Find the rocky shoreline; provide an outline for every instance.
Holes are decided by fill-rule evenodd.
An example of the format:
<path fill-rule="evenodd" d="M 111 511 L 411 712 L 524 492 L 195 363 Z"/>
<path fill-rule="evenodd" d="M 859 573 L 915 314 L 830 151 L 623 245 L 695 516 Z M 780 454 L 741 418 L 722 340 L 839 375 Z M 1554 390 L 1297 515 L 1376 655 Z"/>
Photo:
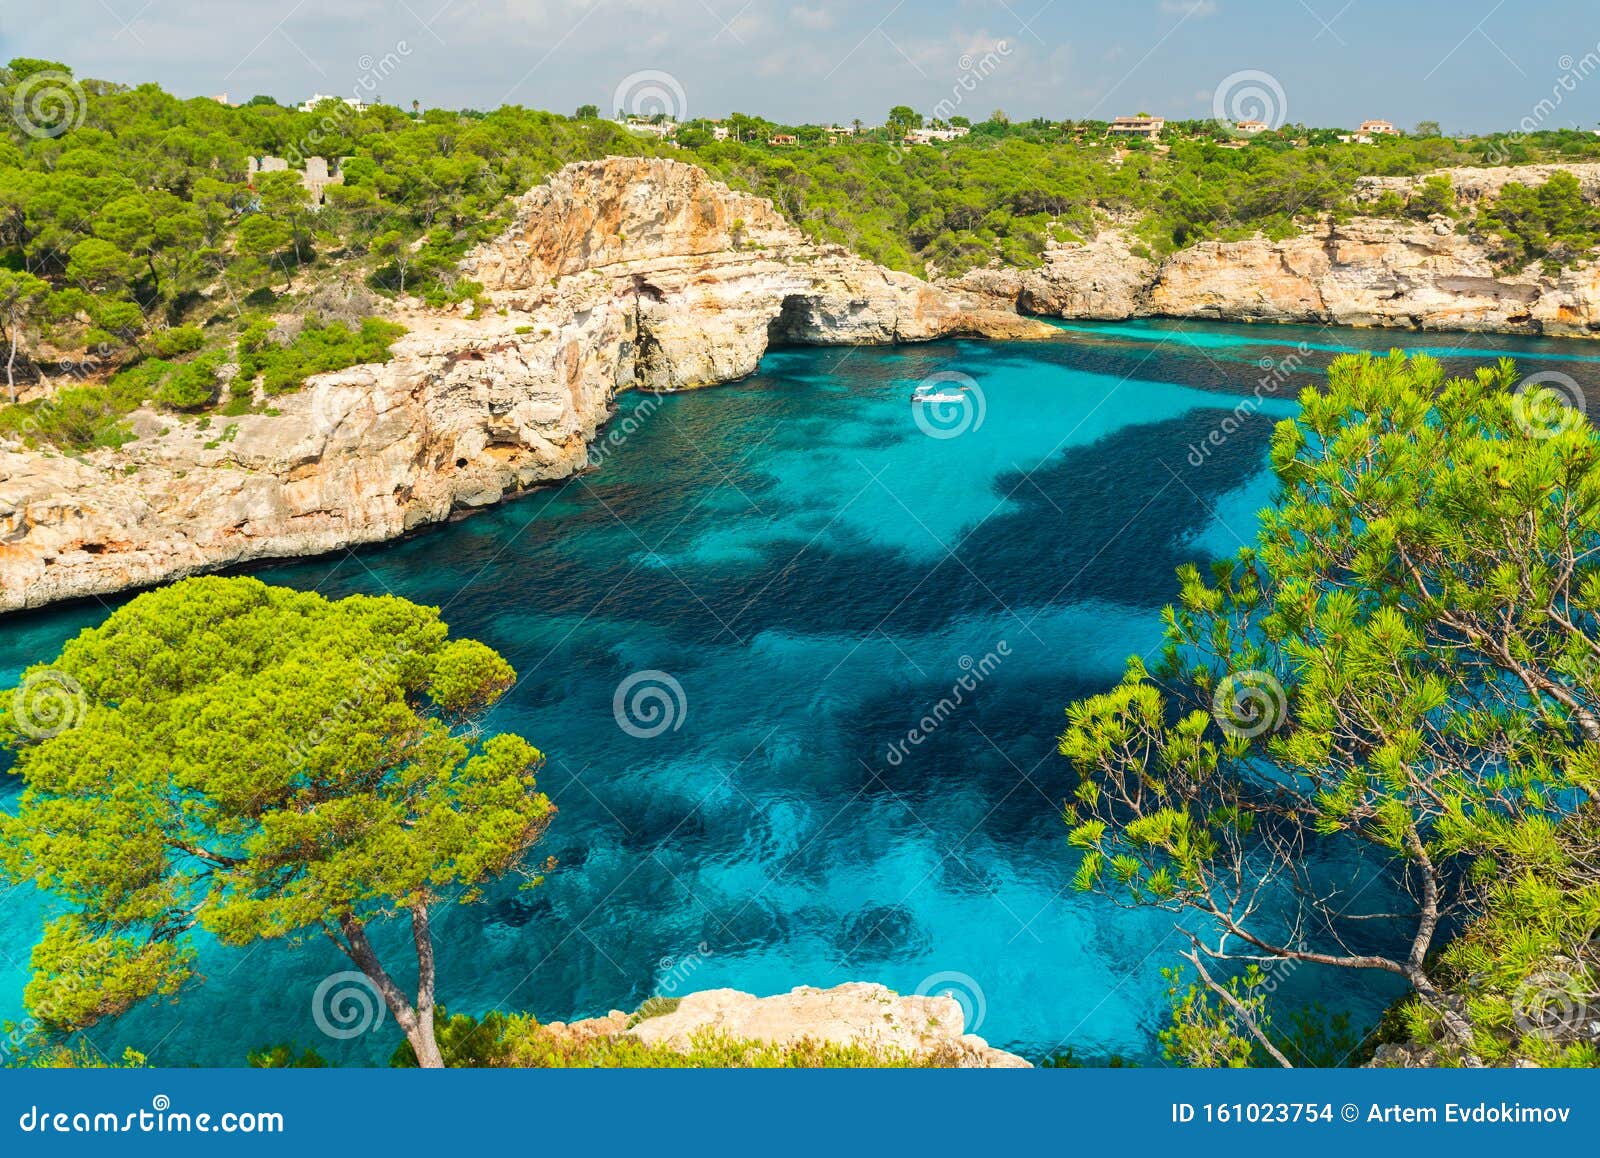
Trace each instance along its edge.
<path fill-rule="evenodd" d="M 657 159 L 615 158 L 569 165 L 521 199 L 513 226 L 469 258 L 469 273 L 486 285 L 494 310 L 481 317 L 410 307 L 392 315 L 410 331 L 392 346 L 392 361 L 317 376 L 298 392 L 273 399 L 277 412 L 201 424 L 147 407 L 131 415 L 135 442 L 75 457 L 11 442 L 0 449 L 0 612 L 122 591 L 265 559 L 307 556 L 384 540 L 577 472 L 621 390 L 682 390 L 744 378 L 772 344 L 846 345 L 922 341 L 941 337 L 1048 338 L 1056 332 L 978 295 L 883 269 L 836 246 L 814 246 L 765 201 L 731 191 L 694 166 Z"/>
<path fill-rule="evenodd" d="M 1600 266 L 1590 262 L 1547 275 L 1534 268 L 1512 275 L 1501 274 L 1485 242 L 1458 231 L 1450 219 L 1439 217 L 1425 223 L 1371 218 L 1322 222 L 1292 238 L 1199 243 L 1158 262 L 1139 256 L 1128 234 L 1112 227 L 1088 243 L 1051 248 L 1041 268 L 974 270 L 952 284 L 1027 314 L 1103 320 L 1156 317 L 1220 321 L 1296 323 L 1600 339 Z"/>
<path fill-rule="evenodd" d="M 789 1047 L 805 1041 L 859 1047 L 880 1056 L 909 1058 L 956 1068 L 1032 1068 L 1025 1058 L 990 1046 L 983 1038 L 965 1031 L 963 1008 L 953 997 L 937 995 L 902 996 L 880 984 L 854 982 L 823 989 L 803 985 L 785 993 L 762 998 L 729 988 L 688 993 L 667 1012 L 642 1018 L 615 1009 L 605 1017 L 545 1025 L 545 1031 L 583 1045 L 627 1036 L 645 1045 L 687 1052 L 703 1034 L 712 1033 L 736 1040 Z"/>
<path fill-rule="evenodd" d="M 1600 337 L 1600 271 L 1593 263 L 1559 272 L 1499 276 L 1484 244 L 1441 218 L 1425 223 L 1366 218 L 1320 224 L 1293 238 L 1201 243 L 1154 263 L 1123 232 L 1110 227 L 1086 244 L 1053 246 L 1040 269 L 985 269 L 934 284 L 884 269 L 838 246 L 812 244 L 765 200 L 732 191 L 692 165 L 661 159 L 613 158 L 569 165 L 520 199 L 512 227 L 465 263 L 494 306 L 482 316 L 401 306 L 392 315 L 408 328 L 388 362 L 318 376 L 296 393 L 274 399 L 275 410 L 202 424 L 148 407 L 132 414 L 133 443 L 80 456 L 0 442 L 0 613 L 153 585 L 188 575 L 388 540 L 581 471 L 620 391 L 689 389 L 747 377 L 770 347 L 883 344 L 962 336 L 1001 339 L 1060 338 L 1039 316 L 1108 320 L 1145 316 L 1483 331 L 1567 337 Z M 1507 168 L 1462 180 L 1481 197 L 1530 172 Z M 1579 178 L 1600 191 L 1600 167 Z"/>

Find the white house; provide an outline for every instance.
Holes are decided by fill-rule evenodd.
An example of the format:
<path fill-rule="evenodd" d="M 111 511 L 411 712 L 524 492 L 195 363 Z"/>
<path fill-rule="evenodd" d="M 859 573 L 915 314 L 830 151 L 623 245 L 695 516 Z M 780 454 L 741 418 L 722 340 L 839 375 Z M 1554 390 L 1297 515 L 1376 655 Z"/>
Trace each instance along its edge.
<path fill-rule="evenodd" d="M 313 112 L 319 104 L 329 101 L 341 101 L 355 112 L 364 112 L 369 106 L 364 102 L 354 97 L 341 97 L 327 94 L 315 93 L 298 107 L 300 112 Z"/>
<path fill-rule="evenodd" d="M 654 121 L 631 117 L 622 119 L 617 122 L 630 131 L 643 134 L 652 135 L 665 139 L 676 134 L 677 124 L 671 120 Z"/>
<path fill-rule="evenodd" d="M 943 129 L 922 128 L 909 130 L 905 138 L 906 142 L 917 144 L 929 144 L 935 141 L 948 141 L 961 138 L 967 135 L 969 131 L 966 127 L 954 126 Z"/>
<path fill-rule="evenodd" d="M 1165 122 L 1164 117 L 1140 116 L 1119 116 L 1112 121 L 1108 127 L 1108 133 L 1117 135 L 1141 137 L 1154 140 L 1159 137 L 1164 128 Z"/>

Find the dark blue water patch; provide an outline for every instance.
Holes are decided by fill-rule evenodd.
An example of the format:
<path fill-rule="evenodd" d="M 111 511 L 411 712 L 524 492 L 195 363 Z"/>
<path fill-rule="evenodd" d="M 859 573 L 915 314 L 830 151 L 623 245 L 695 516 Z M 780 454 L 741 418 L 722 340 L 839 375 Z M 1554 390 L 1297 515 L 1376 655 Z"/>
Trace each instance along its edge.
<path fill-rule="evenodd" d="M 931 947 L 931 938 L 919 927 L 914 911 L 904 904 L 889 903 L 870 905 L 846 917 L 834 938 L 834 946 L 844 963 L 852 964 L 926 953 Z"/>
<path fill-rule="evenodd" d="M 1127 657 L 1160 646 L 1159 608 L 1173 598 L 1178 563 L 1234 551 L 1272 490 L 1264 459 L 1272 425 L 1293 406 L 1274 396 L 1194 466 L 1189 456 L 1252 391 L 1253 359 L 1289 357 L 1297 335 L 1263 327 L 1261 348 L 1241 349 L 1222 326 L 1212 348 L 1109 333 L 1049 343 L 941 343 L 888 350 L 786 350 L 767 357 L 759 376 L 727 388 L 618 404 L 637 428 L 592 474 L 396 543 L 263 569 L 262 578 L 331 595 L 387 591 L 441 607 L 455 634 L 482 639 L 511 659 L 520 678 L 488 723 L 526 735 L 551 757 L 540 779 L 561 810 L 535 857 L 559 860 L 538 889 L 497 881 L 478 903 L 437 913 L 441 997 L 453 1010 L 527 1009 L 550 1021 L 633 1007 L 669 979 L 678 992 L 727 985 L 762 993 L 866 979 L 907 991 L 957 971 L 984 994 L 986 1038 L 1040 1056 L 1072 1043 L 1081 1053 L 1156 1061 L 1175 934 L 1168 914 L 1123 910 L 1072 891 L 1060 809 L 1074 776 L 1053 751 L 1065 703 L 1114 684 Z M 108 1053 L 133 1044 L 159 1064 L 235 1064 L 262 1043 L 297 1039 L 344 1063 L 383 1061 L 398 1038 L 392 1028 L 344 1042 L 322 1037 L 310 1013 L 317 984 L 349 964 L 316 936 L 232 951 L 200 939 L 203 981 L 95 1031 Z M 613 711 L 619 683 L 647 668 L 671 674 L 685 695 L 678 725 L 649 740 L 624 732 Z M 46 908 L 25 888 L 0 903 L 0 1016 L 19 1017 L 27 956 Z M 956 438 L 925 435 L 908 398 L 920 379 L 944 371 L 971 376 L 986 406 Z M 0 626 L 0 670 L 13 676 L 115 603 L 9 619 Z M 1305 967 L 1284 985 L 1369 1021 L 1394 994 L 1367 977 Z M 1003 642 L 1004 658 L 929 731 L 922 719 Z M 1316 866 L 1384 895 L 1386 877 L 1334 848 Z M 386 927 L 376 940 L 407 984 L 405 929 Z M 887 754 L 915 728 L 927 734 L 894 763 Z"/>

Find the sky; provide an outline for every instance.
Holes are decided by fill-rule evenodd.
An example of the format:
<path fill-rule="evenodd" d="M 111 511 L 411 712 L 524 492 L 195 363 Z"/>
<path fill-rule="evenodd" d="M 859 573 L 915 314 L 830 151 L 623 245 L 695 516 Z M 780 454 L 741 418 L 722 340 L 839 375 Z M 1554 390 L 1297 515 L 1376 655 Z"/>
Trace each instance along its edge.
<path fill-rule="evenodd" d="M 296 103 L 315 93 L 376 97 L 403 106 L 492 108 L 508 103 L 569 113 L 581 104 L 686 117 L 756 113 L 784 123 L 882 121 L 893 104 L 984 120 L 997 107 L 1013 118 L 1103 118 L 1143 111 L 1179 118 L 1222 116 L 1345 127 L 1376 117 L 1407 127 L 1429 118 L 1452 132 L 1600 126 L 1600 3 L 1590 0 L 988 0 L 314 0 L 0 0 L 0 60 L 29 55 L 64 61 L 82 76 L 134 83 L 153 81 L 182 96 L 228 94 L 237 102 L 259 92 Z"/>

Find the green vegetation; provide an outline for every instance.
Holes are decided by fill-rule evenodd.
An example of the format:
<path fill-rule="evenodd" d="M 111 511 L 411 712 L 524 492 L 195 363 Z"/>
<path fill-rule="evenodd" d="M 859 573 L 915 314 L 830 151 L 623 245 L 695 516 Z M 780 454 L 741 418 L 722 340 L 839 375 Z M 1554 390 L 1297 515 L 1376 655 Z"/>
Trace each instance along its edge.
<path fill-rule="evenodd" d="M 115 380 L 107 387 L 88 386 L 66 387 L 48 400 L 40 399 L 0 409 L 0 431 L 30 442 L 46 442 L 71 450 L 85 450 L 96 447 L 116 447 L 132 439 L 132 432 L 119 420 L 137 406 L 144 393 L 141 388 L 128 389 L 136 383 L 126 380 L 119 384 Z"/>
<path fill-rule="evenodd" d="M 510 194 L 523 191 L 571 159 L 644 151 L 638 139 L 612 123 L 515 109 L 413 115 L 385 106 L 358 113 L 337 102 L 307 114 L 260 98 L 235 109 L 207 99 L 179 100 L 155 87 L 83 80 L 83 122 L 54 136 L 33 135 L 8 119 L 0 143 L 0 359 L 5 359 L 8 402 L 46 374 L 73 389 L 113 391 L 101 406 L 74 394 L 62 415 L 0 409 L 0 429 L 75 451 L 115 444 L 128 436 L 114 418 L 146 400 L 191 414 L 218 405 L 238 414 L 250 404 L 222 391 L 215 372 L 233 359 L 236 339 L 303 314 L 327 285 L 363 285 L 367 316 L 381 312 L 380 298 L 405 291 L 437 305 L 473 298 L 479 287 L 456 276 L 456 263 L 471 245 L 503 229 Z M 359 342 L 338 338 L 336 329 L 273 362 L 269 394 L 310 373 L 387 356 L 376 331 L 342 312 L 317 319 L 362 331 Z M 322 206 L 312 205 L 297 172 L 307 156 L 349 158 Z M 131 400 L 108 381 L 151 358 L 170 363 Z M 18 60 L 0 71 L 0 87 L 42 70 L 70 71 L 55 62 Z M 292 171 L 251 174 L 250 159 L 285 156 Z"/>
<path fill-rule="evenodd" d="M 959 1049 L 914 1056 L 895 1050 L 841 1045 L 807 1038 L 787 1046 L 738 1038 L 710 1029 L 695 1034 L 686 1049 L 649 1045 L 624 1035 L 590 1036 L 549 1029 L 530 1016 L 492 1012 L 481 1019 L 462 1014 L 446 1015 L 440 1010 L 437 1035 L 445 1066 L 452 1068 L 949 1068 L 960 1065 Z M 329 1063 L 312 1048 L 296 1053 L 294 1045 L 285 1043 L 252 1052 L 247 1061 L 252 1068 L 323 1068 Z M 393 1068 L 414 1068 L 417 1060 L 409 1044 L 402 1042 L 389 1061 Z"/>
<path fill-rule="evenodd" d="M 1477 224 L 1484 231 L 1498 236 L 1504 244 L 1503 256 L 1506 266 L 1518 269 L 1531 260 L 1540 259 L 1554 268 L 1591 252 L 1600 241 L 1600 206 L 1584 201 L 1577 179 L 1571 173 L 1557 172 L 1539 187 L 1531 188 L 1514 182 L 1507 185 L 1493 204 L 1480 211 Z"/>
<path fill-rule="evenodd" d="M 376 318 L 366 318 L 355 331 L 340 323 L 321 324 L 313 321 L 285 345 L 274 344 L 272 326 L 258 321 L 241 335 L 238 346 L 241 378 L 252 379 L 260 375 L 265 393 L 270 396 L 296 389 L 310 376 L 359 364 L 386 360 L 390 343 L 404 331 L 402 326 Z"/>
<path fill-rule="evenodd" d="M 871 1049 L 857 1045 L 844 1046 L 807 1039 L 788 1045 L 739 1040 L 711 1029 L 695 1035 L 687 1050 L 648 1045 L 626 1036 L 582 1040 L 552 1034 L 530 1021 L 514 1023 L 507 1031 L 505 1064 L 516 1067 L 547 1068 L 950 1068 L 960 1064 L 960 1051 L 914 1057 L 897 1051 Z"/>
<path fill-rule="evenodd" d="M 308 1048 L 297 1055 L 292 1044 L 284 1043 L 250 1052 L 247 1056 L 247 1064 L 249 1068 L 328 1068 L 328 1061 L 313 1049 Z"/>
<path fill-rule="evenodd" d="M 24 788 L 15 814 L 0 814 L 0 871 L 14 881 L 30 881 L 71 908 L 49 921 L 33 954 L 25 1000 L 47 1041 L 123 1011 L 149 996 L 174 994 L 194 973 L 190 931 L 201 928 L 229 946 L 320 931 L 373 982 L 424 1065 L 443 1065 L 434 1033 L 434 973 L 430 909 L 475 900 L 482 882 L 516 869 L 555 811 L 534 781 L 543 756 L 515 734 L 484 735 L 477 720 L 515 681 L 511 666 L 480 642 L 451 639 L 437 612 L 393 597 L 329 600 L 244 579 L 191 579 L 139 597 L 68 643 L 56 661 L 23 673 L 28 695 L 9 696 L 0 712 L 0 738 L 15 750 Z M 414 997 L 403 991 L 377 956 L 369 930 L 395 917 L 409 922 L 419 977 Z M 46 723 L 38 715 L 42 695 L 55 712 Z"/>
<path fill-rule="evenodd" d="M 1595 1009 L 1600 1008 L 1600 962 L 1596 961 L 1594 937 L 1600 926 L 1600 819 L 1591 809 L 1558 823 L 1521 826 L 1504 823 L 1491 826 L 1489 852 L 1497 871 L 1485 884 L 1481 917 L 1446 947 L 1439 960 L 1445 990 L 1462 1003 L 1473 1030 L 1473 1050 L 1489 1065 L 1505 1065 L 1523 1059 L 1542 1066 L 1600 1067 L 1600 1048 L 1591 1029 Z M 1410 1040 L 1429 1041 L 1438 1037 L 1437 1017 L 1425 1004 L 1411 1000 L 1400 1011 Z"/>
<path fill-rule="evenodd" d="M 739 112 L 728 117 L 722 142 L 704 120 L 679 125 L 675 145 L 630 132 L 584 105 L 572 118 L 519 108 L 420 112 L 379 105 L 359 113 L 336 101 L 305 113 L 260 96 L 240 107 L 175 98 L 157 88 L 83 79 L 83 123 L 40 137 L 14 124 L 0 141 L 0 348 L 11 402 L 43 373 L 92 389 L 147 358 L 200 366 L 179 373 L 171 364 L 141 398 L 183 413 L 249 410 L 247 371 L 224 392 L 220 379 L 242 337 L 247 348 L 297 315 L 354 329 L 381 310 L 380 298 L 406 293 L 438 305 L 477 298 L 481 288 L 460 277 L 456 264 L 472 245 L 498 234 L 509 219 L 510 200 L 567 162 L 610 155 L 664 155 L 700 164 L 735 187 L 766 196 L 814 239 L 843 244 L 894 269 L 950 275 L 997 260 L 1019 266 L 1038 265 L 1048 243 L 1091 236 L 1110 219 L 1133 227 L 1142 251 L 1157 257 L 1204 239 L 1280 236 L 1319 214 L 1454 212 L 1449 190 L 1432 181 L 1408 199 L 1392 195 L 1359 210 L 1352 196 L 1363 175 L 1412 175 L 1454 164 L 1501 164 L 1600 158 L 1600 139 L 1572 130 L 1454 140 L 1425 125 L 1414 135 L 1343 144 L 1338 131 L 1290 124 L 1239 143 L 1211 121 L 1169 121 L 1161 141 L 1110 141 L 1103 121 L 1011 121 L 998 109 L 985 120 L 927 118 L 907 105 L 891 108 L 884 125 L 837 135 L 820 126 L 785 126 Z M 1594 210 L 1574 201 L 1569 187 L 1552 181 L 1472 223 L 1504 240 L 1506 264 L 1564 261 L 1599 241 Z M 79 396 L 63 418 L 0 411 L 0 428 L 79 451 L 127 438 L 113 418 L 129 406 L 120 394 L 99 407 Z M 343 360 L 325 358 L 340 341 L 285 357 L 264 393 Z M 341 178 L 315 206 L 296 172 L 310 156 L 341 160 Z M 364 287 L 366 312 L 321 314 L 307 307 L 332 285 Z M 922 125 L 971 129 L 955 141 L 907 146 L 903 134 Z M 19 59 L 0 71 L 1 86 L 66 65 Z M 267 155 L 288 159 L 289 172 L 250 172 L 250 161 Z M 792 148 L 766 144 L 779 133 L 798 139 Z M 364 333 L 361 357 L 383 351 Z"/>
<path fill-rule="evenodd" d="M 1271 456 L 1281 489 L 1264 516 L 1257 545 L 1215 566 L 1208 580 L 1192 565 L 1180 570 L 1180 601 L 1166 612 L 1166 648 L 1153 670 L 1134 659 L 1118 688 L 1071 705 L 1060 746 L 1082 777 L 1067 811 L 1080 888 L 1204 919 L 1180 925 L 1199 987 L 1176 991 L 1176 1022 L 1166 1041 L 1174 1057 L 1197 1064 L 1237 1064 L 1261 1054 L 1282 1065 L 1294 1062 L 1274 1037 L 1263 970 L 1308 967 L 1367 971 L 1405 983 L 1410 1030 L 1439 1056 L 1466 1064 L 1533 1053 L 1546 1063 L 1593 1064 L 1593 1047 L 1570 1047 L 1510 1012 L 1531 986 L 1595 993 L 1600 972 L 1590 939 L 1600 921 L 1592 855 L 1600 764 L 1600 440 L 1584 418 L 1546 389 L 1519 393 L 1509 361 L 1448 382 L 1434 360 L 1346 355 L 1331 365 L 1327 387 L 1304 392 L 1300 417 L 1278 425 Z M 1447 922 L 1477 915 L 1472 932 L 1443 952 Z M 1288 911 L 1266 903 L 1262 880 L 1289 894 Z"/>
<path fill-rule="evenodd" d="M 629 1019 L 628 1024 L 629 1028 L 644 1020 L 669 1014 L 676 1010 L 681 1003 L 681 999 L 676 997 L 654 996 L 646 999 Z"/>
<path fill-rule="evenodd" d="M 435 1018 L 437 1039 L 445 1066 L 453 1068 L 497 1066 L 506 1064 L 508 1049 L 505 1039 L 513 1020 L 503 1013 L 492 1011 L 481 1018 L 459 1013 L 451 1015 L 442 1007 L 436 1010 Z M 416 1051 L 409 1042 L 402 1042 L 391 1056 L 390 1066 L 400 1068 L 418 1068 Z"/>

